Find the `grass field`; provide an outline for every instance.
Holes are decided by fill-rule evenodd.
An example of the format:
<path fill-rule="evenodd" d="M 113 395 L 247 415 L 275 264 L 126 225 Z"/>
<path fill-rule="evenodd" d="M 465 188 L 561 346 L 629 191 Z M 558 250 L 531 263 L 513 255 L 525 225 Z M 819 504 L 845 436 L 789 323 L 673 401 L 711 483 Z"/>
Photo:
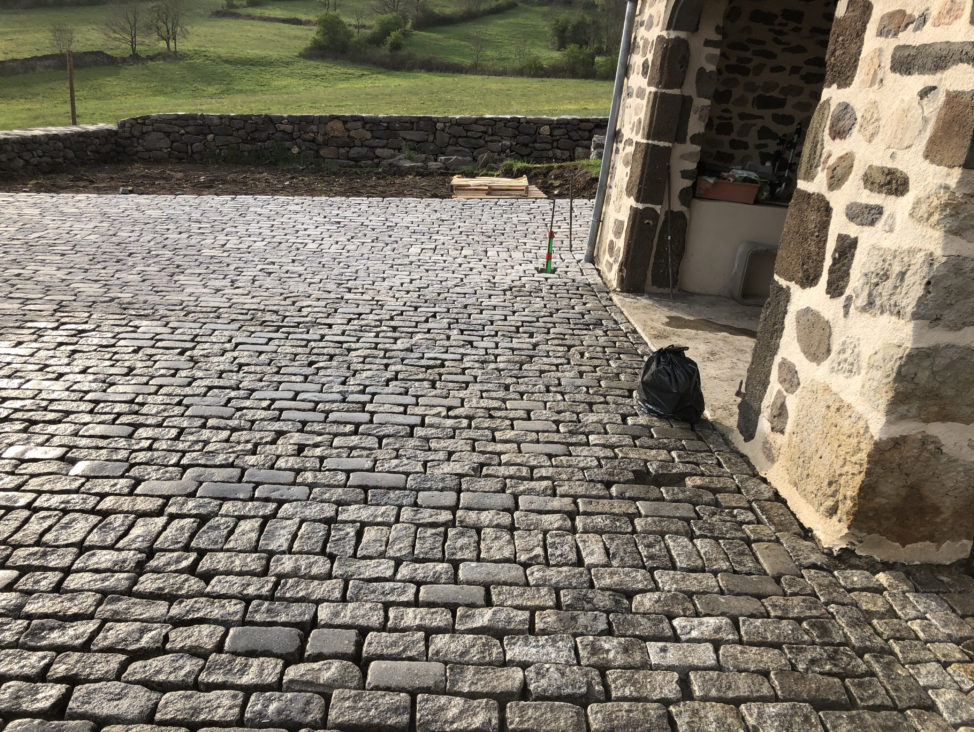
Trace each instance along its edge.
<path fill-rule="evenodd" d="M 603 115 L 608 111 L 612 83 L 601 81 L 393 72 L 367 66 L 298 58 L 313 32 L 310 27 L 208 17 L 221 0 L 198 0 L 190 16 L 190 36 L 180 44 L 180 59 L 122 66 L 76 69 L 76 82 L 79 123 L 113 122 L 126 117 L 159 112 L 485 114 Z M 0 12 L 0 59 L 50 53 L 49 27 L 56 21 L 68 22 L 76 27 L 76 50 L 104 50 L 124 56 L 125 49 L 108 43 L 98 28 L 107 11 L 104 6 Z M 65 72 L 47 71 L 0 78 L 0 129 L 69 124 Z M 524 7 L 489 18 L 504 30 L 486 44 L 483 60 L 511 54 L 520 37 L 516 30 L 539 22 L 543 8 Z M 463 47 L 472 52 L 467 39 L 475 33 L 476 22 L 441 27 L 442 56 L 462 60 Z M 313 0 L 278 0 L 256 8 L 241 8 L 245 12 L 260 10 L 276 15 L 298 15 L 301 8 L 310 9 Z M 415 32 L 409 43 L 432 43 L 429 32 Z M 347 8 L 356 0 L 341 0 Z"/>
<path fill-rule="evenodd" d="M 544 62 L 548 63 L 558 58 L 559 53 L 550 47 L 547 29 L 549 8 L 536 6 L 521 6 L 513 10 L 495 15 L 486 16 L 472 21 L 412 32 L 406 41 L 405 50 L 420 56 L 430 56 L 468 64 L 473 58 L 473 44 L 478 34 L 482 32 L 485 44 L 481 56 L 481 62 L 488 65 L 505 67 L 513 65 L 519 48 L 537 56 Z"/>

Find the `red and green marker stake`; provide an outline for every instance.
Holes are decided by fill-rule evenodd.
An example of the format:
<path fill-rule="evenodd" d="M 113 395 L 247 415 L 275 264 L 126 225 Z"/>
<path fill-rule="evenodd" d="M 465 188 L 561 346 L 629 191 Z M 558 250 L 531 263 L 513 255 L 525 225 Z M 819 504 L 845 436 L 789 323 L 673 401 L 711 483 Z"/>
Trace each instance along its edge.
<path fill-rule="evenodd" d="M 551 274 L 553 270 L 552 265 L 553 248 L 554 234 L 553 227 L 555 212 L 555 199 L 552 199 L 552 207 L 551 218 L 548 233 L 548 243 L 545 264 L 545 274 Z"/>

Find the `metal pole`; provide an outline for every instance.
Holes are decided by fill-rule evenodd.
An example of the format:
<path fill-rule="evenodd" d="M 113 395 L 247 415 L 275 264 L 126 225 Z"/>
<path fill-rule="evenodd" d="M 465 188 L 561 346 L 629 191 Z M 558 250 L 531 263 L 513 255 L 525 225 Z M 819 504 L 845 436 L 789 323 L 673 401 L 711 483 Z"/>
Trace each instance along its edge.
<path fill-rule="evenodd" d="M 554 233 L 553 228 L 555 212 L 556 199 L 552 198 L 552 204 L 551 219 L 548 232 L 548 240 L 545 264 L 545 273 L 550 274 L 552 273 L 552 266 L 553 249 Z"/>
<path fill-rule="evenodd" d="M 632 31 L 637 4 L 636 0 L 628 0 L 616 72 L 613 96 L 611 104 L 599 178 L 586 253 L 583 261 L 590 263 L 594 262 L 594 256 L 601 224 L 609 172 L 622 91 L 631 45 Z"/>

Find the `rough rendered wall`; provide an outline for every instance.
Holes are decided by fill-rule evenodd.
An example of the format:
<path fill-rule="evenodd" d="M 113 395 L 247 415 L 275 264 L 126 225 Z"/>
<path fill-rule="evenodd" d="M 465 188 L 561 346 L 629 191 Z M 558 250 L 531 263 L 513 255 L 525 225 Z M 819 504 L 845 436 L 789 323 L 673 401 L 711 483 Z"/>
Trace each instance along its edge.
<path fill-rule="evenodd" d="M 858 546 L 861 551 L 890 558 L 951 561 L 967 555 L 974 532 L 974 120 L 974 11 L 971 0 L 842 0 L 829 46 L 826 88 L 814 117 L 799 172 L 799 188 L 789 213 L 776 266 L 776 284 L 763 314 L 738 425 L 752 459 L 827 544 Z"/>
<path fill-rule="evenodd" d="M 763 0 L 729 0 L 723 26 L 724 39 L 717 71 L 717 83 L 703 145 L 702 160 L 724 166 L 740 167 L 749 162 L 760 163 L 777 149 L 779 136 L 790 140 L 798 123 L 805 130 L 820 97 L 824 78 L 825 55 L 835 8 L 835 0 L 779 0 L 773 4 Z"/>
<path fill-rule="evenodd" d="M 597 258 L 603 277 L 611 288 L 632 291 L 665 288 L 678 281 L 678 268 L 684 252 L 688 212 L 705 123 L 708 118 L 720 45 L 719 29 L 726 0 L 643 0 L 638 6 L 635 30 L 621 110 Z M 670 220 L 662 213 L 667 210 L 672 211 Z"/>

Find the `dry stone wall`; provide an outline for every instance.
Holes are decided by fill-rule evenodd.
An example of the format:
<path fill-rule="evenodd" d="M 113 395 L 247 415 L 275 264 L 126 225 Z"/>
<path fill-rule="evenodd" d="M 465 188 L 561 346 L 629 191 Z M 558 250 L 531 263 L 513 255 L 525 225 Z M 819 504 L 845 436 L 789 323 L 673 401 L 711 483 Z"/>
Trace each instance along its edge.
<path fill-rule="evenodd" d="M 723 41 L 710 114 L 703 145 L 702 160 L 715 165 L 741 167 L 750 162 L 761 163 L 777 149 L 780 136 L 790 139 L 799 123 L 805 131 L 820 96 L 825 74 L 825 56 L 835 8 L 834 0 L 783 0 L 770 4 L 765 0 L 729 0 L 723 23 Z"/>
<path fill-rule="evenodd" d="M 45 70 L 60 69 L 66 69 L 66 56 L 61 53 L 50 54 L 21 58 L 0 59 L 0 76 L 9 76 Z M 75 68 L 81 68 L 97 66 L 119 65 L 125 63 L 130 63 L 130 59 L 123 57 L 117 57 L 102 51 L 81 51 L 72 53 L 72 63 Z"/>
<path fill-rule="evenodd" d="M 372 166 L 394 161 L 403 166 L 421 165 L 459 169 L 484 158 L 559 161 L 589 158 L 593 136 L 605 134 L 606 118 L 552 117 L 449 117 L 334 115 L 238 115 L 160 114 L 123 120 L 116 125 L 99 125 L 0 132 L 0 177 L 53 171 L 70 164 L 92 164 L 122 160 L 179 161 L 246 158 L 250 156 L 328 160 L 345 166 Z"/>
<path fill-rule="evenodd" d="M 829 47 L 826 88 L 814 117 L 799 174 L 800 186 L 788 215 L 776 268 L 776 283 L 764 312 L 738 425 L 751 458 L 827 545 L 856 547 L 867 553 L 894 559 L 952 561 L 968 554 L 974 532 L 974 297 L 974 73 L 974 19 L 970 0 L 851 0 L 841 3 Z"/>
<path fill-rule="evenodd" d="M 0 177 L 11 177 L 37 172 L 42 173 L 54 171 L 67 166 L 83 164 L 99 164 L 116 160 L 118 156 L 117 139 L 117 129 L 115 125 L 81 125 L 72 127 L 54 127 L 23 130 L 0 131 Z"/>
<path fill-rule="evenodd" d="M 558 161 L 585 159 L 589 156 L 593 134 L 605 132 L 604 118 L 496 117 L 433 117 L 345 115 L 211 115 L 163 114 L 124 120 L 119 123 L 120 148 L 128 155 L 143 159 L 189 160 L 266 151 L 331 160 L 349 165 L 371 165 L 402 156 L 416 162 L 438 162 L 461 167 L 486 155 L 502 159 L 509 158 Z"/>

